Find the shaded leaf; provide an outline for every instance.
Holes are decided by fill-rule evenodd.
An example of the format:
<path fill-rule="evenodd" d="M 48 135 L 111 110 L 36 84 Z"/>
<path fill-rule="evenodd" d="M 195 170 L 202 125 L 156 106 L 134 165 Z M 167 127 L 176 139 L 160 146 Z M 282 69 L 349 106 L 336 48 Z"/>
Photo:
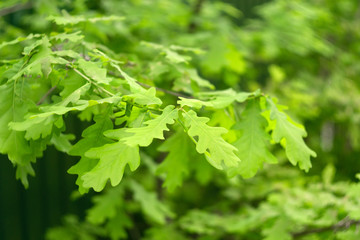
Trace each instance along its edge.
<path fill-rule="evenodd" d="M 171 212 L 168 207 L 158 200 L 155 193 L 146 191 L 141 185 L 134 181 L 130 181 L 130 186 L 132 190 L 134 193 L 134 199 L 138 202 L 140 203 L 142 211 L 143 211 L 145 215 L 149 217 L 150 219 L 159 224 L 165 224 L 166 222 L 166 218 L 173 218 L 175 214 Z"/>
<path fill-rule="evenodd" d="M 238 150 L 235 154 L 242 160 L 239 164 L 239 167 L 235 171 L 239 174 L 246 178 L 253 177 L 256 173 L 262 166 L 264 162 L 272 163 L 276 163 L 277 159 L 272 155 L 268 148 L 270 137 L 266 132 L 265 129 L 267 125 L 266 119 L 261 115 L 261 111 L 260 106 L 258 100 L 250 100 L 247 104 L 246 108 L 242 114 L 243 119 L 236 125 L 236 129 L 241 130 L 241 137 L 233 144 Z"/>
<path fill-rule="evenodd" d="M 189 141 L 188 137 L 182 130 L 178 131 L 163 143 L 158 149 L 160 151 L 169 152 L 167 156 L 163 161 L 158 167 L 156 173 L 161 174 L 165 173 L 166 177 L 163 186 L 167 188 L 170 193 L 177 187 L 182 186 L 183 178 L 189 174 L 189 168 L 188 164 L 190 157 L 190 151 L 192 143 Z"/>
<path fill-rule="evenodd" d="M 103 146 L 95 148 L 92 148 L 85 153 L 85 156 L 91 158 L 98 158 L 99 161 L 95 167 L 81 177 L 84 187 L 92 188 L 96 191 L 100 191 L 104 188 L 106 183 L 108 179 L 110 179 L 111 185 L 115 186 L 119 184 L 123 176 L 125 169 L 126 165 L 129 165 L 131 171 L 135 171 L 139 167 L 140 161 L 139 150 L 137 146 L 130 146 L 126 144 L 122 141 L 118 141 L 118 142 L 107 144 Z"/>

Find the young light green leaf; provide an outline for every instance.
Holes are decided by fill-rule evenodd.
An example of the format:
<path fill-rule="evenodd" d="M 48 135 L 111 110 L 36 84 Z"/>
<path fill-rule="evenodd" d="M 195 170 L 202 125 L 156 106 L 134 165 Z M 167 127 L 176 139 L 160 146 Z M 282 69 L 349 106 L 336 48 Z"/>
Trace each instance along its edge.
<path fill-rule="evenodd" d="M 286 150 L 286 154 L 290 162 L 295 166 L 298 162 L 300 168 L 307 171 L 311 168 L 310 156 L 316 157 L 316 153 L 309 148 L 305 143 L 303 139 L 307 134 L 303 127 L 298 124 L 295 124 L 287 114 L 277 108 L 276 104 L 272 100 L 268 98 L 267 101 L 269 105 L 270 113 L 270 120 L 273 120 L 275 122 L 270 125 L 272 129 L 272 136 L 273 140 L 277 143 L 281 143 Z"/>
<path fill-rule="evenodd" d="M 192 99 L 184 98 L 180 97 L 180 100 L 178 102 L 182 107 L 185 106 L 193 107 L 194 108 L 199 109 L 204 106 L 216 109 L 221 109 L 226 107 L 230 105 L 235 101 L 239 102 L 243 102 L 251 96 L 258 94 L 258 92 L 248 93 L 250 92 L 242 92 L 238 93 L 231 89 L 221 91 L 203 92 L 198 93 L 198 95 L 199 99 Z"/>
<path fill-rule="evenodd" d="M 140 86 L 135 79 L 131 77 L 119 67 L 116 63 L 112 61 L 110 64 L 114 68 L 119 71 L 119 72 L 125 79 L 130 88 L 130 91 L 133 93 L 127 96 L 133 98 L 136 103 L 142 105 L 161 105 L 162 101 L 158 98 L 156 96 L 156 89 L 154 88 L 153 87 L 147 90 Z"/>
<path fill-rule="evenodd" d="M 189 168 L 188 164 L 190 157 L 190 150 L 192 146 L 192 142 L 189 141 L 189 137 L 182 131 L 178 131 L 164 142 L 158 149 L 160 151 L 169 152 L 167 156 L 164 160 L 158 167 L 156 173 L 161 174 L 165 173 L 166 177 L 163 186 L 167 188 L 169 192 L 173 192 L 174 188 L 181 186 L 183 181 L 183 178 L 189 174 Z"/>
<path fill-rule="evenodd" d="M 153 87 L 152 87 L 148 89 L 140 92 L 136 92 L 126 96 L 132 98 L 133 98 L 135 103 L 146 106 L 147 105 L 161 105 L 162 103 L 162 101 L 158 98 L 156 96 L 156 89 Z"/>
<path fill-rule="evenodd" d="M 165 55 L 167 60 L 176 64 L 183 63 L 189 63 L 187 62 L 191 60 L 191 57 L 182 55 L 176 52 L 169 49 L 170 48 L 165 48 L 164 51 Z"/>
<path fill-rule="evenodd" d="M 85 74 L 96 82 L 98 83 L 109 84 L 109 83 L 111 80 L 111 79 L 106 77 L 107 72 L 108 71 L 104 68 L 99 67 L 98 63 L 93 62 L 89 61 L 85 61 L 84 59 L 79 59 L 78 64 L 79 68 L 81 68 Z"/>
<path fill-rule="evenodd" d="M 194 111 L 190 110 L 189 112 L 184 111 L 184 117 L 186 125 L 189 129 L 188 131 L 188 135 L 193 138 L 197 137 L 199 139 L 196 143 L 196 150 L 201 154 L 205 153 L 209 162 L 213 166 L 218 169 L 224 169 L 238 166 L 240 160 L 234 152 L 238 150 L 233 146 L 225 141 L 225 140 L 220 136 L 228 131 L 224 128 L 218 127 L 211 127 L 206 124 L 209 120 L 208 118 L 204 117 L 198 117 Z"/>
<path fill-rule="evenodd" d="M 139 150 L 137 146 L 130 146 L 126 144 L 120 140 L 120 141 L 95 148 L 92 148 L 85 153 L 85 156 L 91 158 L 98 158 L 99 161 L 95 167 L 90 171 L 84 174 L 81 178 L 84 182 L 83 183 L 84 187 L 91 188 L 98 192 L 104 188 L 106 183 L 108 179 L 110 179 L 111 185 L 115 186 L 119 184 L 123 176 L 125 169 L 126 165 L 129 165 L 131 171 L 135 171 L 139 167 L 140 161 Z"/>
<path fill-rule="evenodd" d="M 25 138 L 28 140 L 32 139 L 35 140 L 41 138 L 39 137 L 44 138 L 48 136 L 52 133 L 54 123 L 58 121 L 62 121 L 62 120 L 61 116 L 53 115 L 49 116 L 45 118 L 40 118 L 38 117 L 32 118 L 30 114 L 27 118 L 27 119 L 21 122 L 10 122 L 9 125 L 10 128 L 17 131 L 25 131 Z"/>
<path fill-rule="evenodd" d="M 166 124 L 173 124 L 178 116 L 178 109 L 171 105 L 169 105 L 164 109 L 162 114 L 158 117 L 154 119 L 149 120 L 144 123 L 146 126 L 138 128 L 130 128 L 126 129 L 126 132 L 134 134 L 124 138 L 124 142 L 130 146 L 146 146 L 150 145 L 154 138 L 160 139 L 164 139 L 163 132 L 169 130 Z"/>
<path fill-rule="evenodd" d="M 166 218 L 173 218 L 175 214 L 171 212 L 169 208 L 158 200 L 155 193 L 146 191 L 141 185 L 134 181 L 130 181 L 130 186 L 131 188 L 134 193 L 134 199 L 138 202 L 140 203 L 142 210 L 146 216 L 147 216 L 154 221 L 159 224 L 165 224 L 166 222 Z"/>
<path fill-rule="evenodd" d="M 241 137 L 233 144 L 238 150 L 236 154 L 242 161 L 239 163 L 239 167 L 235 170 L 231 168 L 230 172 L 234 170 L 238 174 L 242 175 L 243 177 L 248 178 L 253 177 L 256 173 L 262 166 L 264 162 L 272 163 L 276 163 L 277 160 L 271 153 L 268 149 L 269 141 L 270 137 L 265 130 L 267 123 L 265 118 L 261 115 L 261 111 L 259 103 L 259 100 L 255 99 L 253 100 L 249 100 L 245 109 L 242 114 L 244 118 L 237 124 L 236 129 L 241 130 Z"/>
<path fill-rule="evenodd" d="M 82 101 L 79 100 L 80 96 L 84 94 L 90 87 L 90 84 L 86 84 L 73 92 L 62 101 L 53 105 L 42 107 L 40 107 L 41 113 L 33 114 L 28 114 L 24 121 L 18 122 L 10 122 L 9 127 L 17 131 L 26 131 L 25 138 L 29 140 L 31 139 L 35 140 L 40 138 L 44 138 L 51 134 L 53 129 L 53 125 L 56 124 L 61 125 L 59 128 L 63 125 L 61 115 L 63 115 L 70 111 L 79 110 L 83 110 L 89 106 L 89 102 L 84 100 Z M 71 106 L 66 106 L 71 103 L 79 103 L 79 105 Z"/>

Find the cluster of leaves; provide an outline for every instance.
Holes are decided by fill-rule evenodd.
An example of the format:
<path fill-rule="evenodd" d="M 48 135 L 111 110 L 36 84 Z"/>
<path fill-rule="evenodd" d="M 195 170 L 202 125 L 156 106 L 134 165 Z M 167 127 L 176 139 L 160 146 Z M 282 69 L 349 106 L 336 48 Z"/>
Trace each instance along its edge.
<path fill-rule="evenodd" d="M 308 121 L 321 116 L 317 109 L 327 104 L 315 89 L 324 87 L 315 79 L 330 76 L 340 80 L 340 71 L 328 73 L 328 61 L 339 62 L 355 76 L 358 70 L 350 60 L 354 57 L 337 48 L 331 41 L 348 41 L 331 35 L 322 29 L 325 24 L 347 24 L 350 20 L 338 23 L 332 13 L 321 9 L 323 2 L 330 10 L 342 4 L 323 0 L 313 6 L 301 1 L 274 1 L 259 8 L 260 18 L 240 29 L 230 18 L 240 18 L 241 12 L 230 5 L 221 2 L 160 0 L 150 1 L 124 1 L 108 0 L 97 3 L 50 1 L 46 4 L 42 1 L 34 1 L 34 12 L 27 16 L 39 21 L 32 21 L 31 29 L 49 33 L 27 35 L 0 21 L 6 41 L 0 44 L 0 92 L 1 106 L 0 153 L 5 154 L 16 167 L 16 176 L 27 187 L 27 174 L 35 175 L 31 166 L 49 145 L 53 145 L 60 151 L 76 157 L 77 161 L 67 172 L 76 175 L 80 193 L 85 194 L 91 189 L 101 193 L 92 198 L 94 206 L 88 210 L 84 220 L 74 216 L 67 216 L 63 226 L 50 229 L 47 239 L 96 239 L 100 237 L 115 239 L 190 239 L 291 239 L 310 235 L 312 239 L 357 239 L 359 233 L 354 226 L 359 223 L 359 183 L 333 182 L 334 169 L 331 164 L 324 170 L 322 183 L 317 177 L 307 178 L 285 164 L 285 159 L 307 172 L 312 166 L 309 158 L 317 155 L 305 144 L 306 130 L 284 112 L 285 107 L 277 104 L 277 100 L 256 89 L 260 87 L 286 101 L 297 116 Z M 65 123 L 75 117 L 89 123 L 78 139 L 66 130 Z M 326 91 L 335 102 L 357 108 L 352 103 L 344 102 L 342 88 L 336 93 Z M 355 7 L 349 1 L 344 1 L 339 16 L 343 16 Z M 354 96 L 351 101 L 357 101 L 359 95 L 353 81 L 348 80 L 348 85 Z M 357 121 L 350 110 L 346 110 L 347 118 Z M 90 4 L 98 12 L 86 11 Z M 347 30 L 356 36 L 352 24 Z M 349 60 L 340 62 L 341 56 Z M 314 142 L 317 151 L 322 149 Z M 315 81 L 319 86 L 307 83 Z"/>
<path fill-rule="evenodd" d="M 165 159 L 161 168 L 163 172 L 172 171 L 179 157 L 176 153 L 183 146 L 177 142 L 182 140 L 181 132 L 186 132 L 190 140 L 183 141 L 193 141 L 197 152 L 204 155 L 209 163 L 217 169 L 226 170 L 232 175 L 240 173 L 249 178 L 254 175 L 264 162 L 275 163 L 276 159 L 268 150 L 270 135 L 275 143 L 281 142 L 291 163 L 295 165 L 299 163 L 300 168 L 308 171 L 311 166 L 310 157 L 316 154 L 306 146 L 303 140 L 306 134 L 302 127 L 297 125 L 269 98 L 257 91 L 252 93 L 242 92 L 238 93 L 231 89 L 220 91 L 197 91 L 196 96 L 182 97 L 176 102 L 164 104 L 160 97 L 156 96 L 156 90 L 153 86 L 147 89 L 121 69 L 121 58 L 115 59 L 100 50 L 85 40 L 75 26 L 73 31 L 43 35 L 34 35 L 1 44 L 4 46 L 22 41 L 34 39 L 33 43 L 23 49 L 23 57 L 2 65 L 1 109 L 4 114 L 1 123 L 4 127 L 1 133 L 1 153 L 8 155 L 10 160 L 17 168 L 17 176 L 27 188 L 27 174 L 34 174 L 31 165 L 42 153 L 48 144 L 53 144 L 59 150 L 81 158 L 79 162 L 70 169 L 69 173 L 79 175 L 78 184 L 82 193 L 92 188 L 96 191 L 101 191 L 109 179 L 112 186 L 118 185 L 122 178 L 126 165 L 133 171 L 137 169 L 140 163 L 139 147 L 147 147 L 156 139 L 164 139 L 164 131 L 168 131 L 170 124 L 175 130 L 176 134 L 160 148 L 170 152 L 169 157 Z M 181 55 L 182 47 L 170 48 L 155 46 L 165 51 L 165 58 L 172 64 L 179 64 L 183 75 L 190 73 L 190 80 L 195 87 L 191 90 L 214 86 L 198 76 L 195 69 L 185 65 L 185 59 L 190 57 Z M 64 117 L 71 112 L 78 112 L 81 119 L 93 119 L 95 123 L 84 130 L 81 140 L 71 147 L 70 141 L 73 137 L 65 133 Z M 92 18 L 87 19 L 79 16 L 49 17 L 58 25 L 74 25 L 84 21 L 92 22 L 118 20 L 116 17 Z M 213 126 L 207 124 L 210 119 L 206 117 L 199 117 L 200 112 L 211 116 L 216 111 L 231 122 L 224 126 L 221 119 Z M 241 138 L 236 138 L 236 128 L 232 129 L 241 108 L 238 103 L 248 102 L 239 125 Z M 166 185 L 181 185 L 181 181 L 172 179 L 175 175 L 167 174 Z M 222 135 L 233 130 L 231 138 L 225 140 Z M 83 48 L 81 54 L 73 50 Z M 183 165 L 184 171 L 189 167 Z"/>

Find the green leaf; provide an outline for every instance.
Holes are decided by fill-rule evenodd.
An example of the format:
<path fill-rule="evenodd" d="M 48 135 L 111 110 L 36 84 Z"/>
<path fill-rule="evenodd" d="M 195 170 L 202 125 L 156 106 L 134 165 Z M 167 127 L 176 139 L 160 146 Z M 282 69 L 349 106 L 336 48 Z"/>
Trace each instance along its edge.
<path fill-rule="evenodd" d="M 44 138 L 48 136 L 52 133 L 54 123 L 59 122 L 63 123 L 61 116 L 57 116 L 53 115 L 45 117 L 45 118 L 34 117 L 32 117 L 32 115 L 28 116 L 27 115 L 27 119 L 21 122 L 10 122 L 9 125 L 10 128 L 17 131 L 25 131 L 25 138 L 28 140 L 32 139 L 35 140 L 41 138 L 39 137 Z"/>
<path fill-rule="evenodd" d="M 40 111 L 43 113 L 35 114 L 30 116 L 29 119 L 40 118 L 41 118 L 45 121 L 46 118 L 50 116 L 55 114 L 58 115 L 63 115 L 69 112 L 69 111 L 73 111 L 78 110 L 78 111 L 83 110 L 89 106 L 89 101 L 84 100 L 80 100 L 80 97 L 86 93 L 90 88 L 90 83 L 87 83 L 74 91 L 62 101 L 48 106 L 40 107 Z M 69 104 L 73 104 L 73 106 L 68 106 Z"/>
<path fill-rule="evenodd" d="M 94 80 L 98 83 L 107 84 L 111 81 L 111 79 L 106 77 L 107 71 L 105 68 L 100 67 L 98 63 L 93 62 L 89 61 L 85 61 L 84 59 L 79 59 L 78 64 L 79 68 L 82 69 L 85 74 L 90 78 Z"/>
<path fill-rule="evenodd" d="M 116 64 L 112 61 L 111 63 L 110 61 L 110 65 L 116 69 L 125 79 L 130 88 L 130 91 L 133 93 L 127 96 L 133 98 L 135 102 L 136 103 L 142 105 L 153 105 L 153 104 L 157 105 L 161 105 L 163 103 L 160 99 L 156 97 L 156 89 L 154 88 L 153 87 L 147 90 L 140 86 L 137 82 L 137 80 L 131 77 L 125 72 Z"/>
<path fill-rule="evenodd" d="M 73 92 L 62 101 L 58 103 L 43 107 L 39 107 L 42 113 L 32 114 L 27 115 L 24 121 L 18 122 L 12 122 L 8 125 L 13 129 L 19 131 L 26 131 L 25 137 L 27 140 L 31 139 L 35 140 L 40 138 L 44 138 L 51 134 L 54 124 L 58 124 L 60 128 L 63 124 L 63 119 L 58 115 L 63 115 L 70 111 L 79 110 L 84 110 L 89 105 L 89 101 L 80 101 L 80 105 L 68 107 L 67 105 L 71 103 L 77 103 L 82 95 L 90 88 L 90 84 L 86 84 L 79 88 Z"/>
<path fill-rule="evenodd" d="M 127 233 L 126 228 L 130 228 L 134 225 L 133 224 L 131 220 L 122 207 L 118 207 L 117 212 L 115 216 L 109 220 L 105 226 L 106 230 L 108 231 L 110 236 L 112 240 L 122 239 L 126 239 L 127 237 Z"/>
<path fill-rule="evenodd" d="M 104 188 L 106 183 L 108 179 L 110 179 L 111 185 L 115 186 L 119 184 L 123 176 L 125 169 L 126 165 L 129 165 L 131 171 L 135 171 L 139 167 L 140 161 L 139 150 L 137 146 L 130 146 L 126 144 L 120 140 L 120 141 L 95 148 L 92 148 L 85 153 L 85 156 L 89 158 L 98 158 L 99 161 L 95 167 L 91 170 L 83 175 L 81 178 L 84 182 L 83 183 L 84 187 L 92 188 L 96 191 L 100 191 Z"/>
<path fill-rule="evenodd" d="M 198 73 L 195 69 L 185 69 L 185 72 L 188 73 L 189 76 L 191 80 L 195 82 L 199 87 L 202 87 L 211 89 L 215 89 L 215 86 L 208 81 L 200 77 Z"/>
<path fill-rule="evenodd" d="M 71 240 L 95 240 L 105 236 L 105 232 L 103 228 L 90 224 L 86 222 L 79 222 L 78 216 L 72 215 L 68 215 L 64 217 L 63 226 L 56 227 L 52 228 L 48 231 L 46 235 L 46 239 L 51 240 L 60 240 L 64 239 Z"/>
<path fill-rule="evenodd" d="M 81 34 L 81 31 L 76 31 L 78 32 L 68 33 L 61 33 L 51 36 L 50 40 L 54 39 L 57 40 L 64 42 L 66 40 L 70 41 L 71 42 L 78 42 L 84 38 L 84 36 L 79 34 Z M 69 49 L 68 51 L 70 51 Z"/>
<path fill-rule="evenodd" d="M 137 145 L 142 146 L 146 146 L 150 145 L 154 138 L 160 139 L 164 139 L 163 132 L 169 130 L 166 124 L 173 124 L 178 116 L 178 109 L 176 109 L 171 104 L 164 109 L 162 114 L 156 118 L 149 120 L 144 123 L 146 126 L 138 128 L 130 128 L 126 129 L 126 132 L 134 134 L 130 136 L 123 139 L 125 143 L 131 146 L 135 146 Z"/>
<path fill-rule="evenodd" d="M 185 240 L 189 238 L 185 237 L 183 233 L 178 229 L 174 226 L 176 224 L 169 225 L 168 223 L 167 225 L 159 227 L 153 227 L 147 230 L 145 238 L 142 239 L 147 240 L 162 239 L 181 240 Z"/>
<path fill-rule="evenodd" d="M 95 167 L 99 160 L 89 158 L 85 156 L 85 152 L 92 148 L 103 146 L 105 144 L 113 142 L 102 134 L 105 131 L 113 128 L 112 122 L 109 117 L 109 111 L 106 111 L 94 117 L 95 123 L 83 131 L 82 136 L 83 138 L 74 145 L 72 147 L 69 151 L 69 154 L 75 156 L 82 156 L 79 162 L 71 167 L 67 173 L 79 175 L 76 182 L 79 187 L 80 193 L 84 193 L 88 191 L 88 188 L 84 187 L 83 184 L 82 176 L 88 172 Z"/>
<path fill-rule="evenodd" d="M 196 150 L 201 154 L 205 153 L 209 162 L 213 166 L 218 169 L 224 169 L 238 166 L 240 159 L 236 156 L 235 151 L 238 151 L 235 147 L 225 141 L 221 136 L 222 135 L 228 132 L 225 128 L 219 127 L 211 127 L 206 124 L 209 120 L 208 118 L 204 117 L 198 117 L 194 111 L 190 110 L 189 112 L 184 111 L 184 115 L 186 126 L 189 127 L 188 131 L 188 135 L 193 138 L 197 137 L 199 141 L 193 140 L 196 141 Z"/>
<path fill-rule="evenodd" d="M 7 46 L 16 44 L 23 41 L 29 40 L 34 38 L 38 38 L 42 36 L 43 35 L 37 34 L 31 34 L 33 33 L 29 34 L 28 36 L 24 37 L 19 37 L 11 41 L 7 42 L 2 42 L 0 45 L 0 49 Z"/>
<path fill-rule="evenodd" d="M 244 102 L 248 97 L 257 95 L 259 92 L 250 93 L 246 92 L 242 92 L 238 93 L 231 89 L 227 89 L 227 90 L 220 91 L 202 92 L 198 93 L 198 95 L 199 99 L 191 99 L 187 98 L 179 97 L 180 100 L 177 103 L 181 105 L 183 108 L 183 106 L 187 106 L 192 107 L 198 109 L 202 108 L 203 106 L 212 108 L 217 109 L 221 109 L 226 107 L 230 105 L 235 101 L 240 102 Z"/>
<path fill-rule="evenodd" d="M 281 217 L 275 221 L 273 225 L 269 228 L 265 228 L 262 232 L 265 237 L 264 240 L 280 240 L 278 239 L 287 240 L 291 240 L 293 239 L 289 231 L 291 225 L 289 222 L 289 220 L 284 217 Z"/>
<path fill-rule="evenodd" d="M 79 75 L 73 70 L 68 70 L 66 73 L 66 77 L 63 78 L 59 81 L 58 86 L 59 84 L 63 88 L 59 95 L 63 97 L 64 98 L 65 98 L 72 94 L 73 92 L 81 87 L 87 83 L 87 81 Z M 64 73 L 60 74 L 63 76 Z"/>
<path fill-rule="evenodd" d="M 80 15 L 76 16 L 76 15 L 71 16 L 66 12 L 64 11 L 62 12 L 64 16 L 49 16 L 47 19 L 54 22 L 58 25 L 73 25 L 84 22 L 89 22 L 93 23 L 107 21 L 120 21 L 125 19 L 126 18 L 118 16 L 110 15 L 112 16 L 95 17 L 91 18 L 87 18 L 82 15 Z"/>
<path fill-rule="evenodd" d="M 232 128 L 236 122 L 235 119 L 235 113 L 233 108 L 230 108 L 226 109 L 221 109 L 214 111 L 210 118 L 210 120 L 207 124 L 211 126 L 217 126 L 225 128 L 228 130 L 228 133 L 224 134 L 223 137 L 226 141 L 231 143 L 237 140 L 238 138 L 234 129 L 232 129 Z"/>
<path fill-rule="evenodd" d="M 147 216 L 152 220 L 157 223 L 162 225 L 166 223 L 166 218 L 173 218 L 175 214 L 171 212 L 167 206 L 160 202 L 157 198 L 155 193 L 146 191 L 141 185 L 134 181 L 130 181 L 130 186 L 131 188 L 134 193 L 134 197 L 135 201 L 139 202 L 144 213 Z"/>
<path fill-rule="evenodd" d="M 156 96 L 156 89 L 153 87 L 143 91 L 134 93 L 126 96 L 132 98 L 133 98 L 135 103 L 145 106 L 148 105 L 161 105 L 162 103 L 162 101 L 158 98 Z"/>
<path fill-rule="evenodd" d="M 270 113 L 270 120 L 275 121 L 270 125 L 272 130 L 272 136 L 273 140 L 277 143 L 281 143 L 286 150 L 286 154 L 289 160 L 294 166 L 298 163 L 300 168 L 307 171 L 311 168 L 310 156 L 316 157 L 316 153 L 309 148 L 305 143 L 303 139 L 307 134 L 303 127 L 299 124 L 295 124 L 289 116 L 282 111 L 278 109 L 276 105 L 272 100 L 268 98 L 267 101 L 269 103 Z"/>
<path fill-rule="evenodd" d="M 216 229 L 218 229 L 224 222 L 225 218 L 221 218 L 220 216 L 203 211 L 195 209 L 188 212 L 180 220 L 180 224 L 181 228 L 191 233 L 203 234 L 212 235 L 216 233 Z"/>
<path fill-rule="evenodd" d="M 87 128 L 83 131 L 82 136 L 83 138 L 74 145 L 69 152 L 70 155 L 77 156 L 84 156 L 84 153 L 90 149 L 90 148 L 97 147 L 101 146 L 107 143 L 111 143 L 112 141 L 107 138 L 103 135 L 104 131 L 114 128 L 113 127 L 112 120 L 111 122 L 109 115 L 110 111 L 108 108 L 107 110 L 100 114 L 95 116 L 94 119 L 95 123 Z"/>
<path fill-rule="evenodd" d="M 183 178 L 189 174 L 189 168 L 188 164 L 190 157 L 190 151 L 192 143 L 189 141 L 189 137 L 182 131 L 178 131 L 164 142 L 157 150 L 164 152 L 169 152 L 167 156 L 163 161 L 158 167 L 156 173 L 161 174 L 165 173 L 166 177 L 163 186 L 167 188 L 169 192 L 173 192 L 175 188 L 181 186 L 183 181 Z"/>
<path fill-rule="evenodd" d="M 22 64 L 19 70 L 15 72 L 11 71 L 11 73 L 15 73 L 8 79 L 9 82 L 13 81 L 17 81 L 18 79 L 24 75 L 45 76 L 46 79 L 52 70 L 52 64 L 66 64 L 69 62 L 59 57 L 55 57 L 52 55 L 52 51 L 50 47 L 51 45 L 47 37 L 43 37 L 42 39 L 37 41 L 33 46 L 30 46 L 24 49 L 24 54 L 29 55 L 31 51 L 35 52 L 30 59 L 27 55 L 24 59 L 29 59 L 26 64 Z M 20 66 L 16 64 L 14 67 L 17 68 Z M 34 49 L 38 47 L 35 51 Z M 19 65 L 21 61 L 20 60 Z"/>
<path fill-rule="evenodd" d="M 0 154 L 7 154 L 10 161 L 17 166 L 16 178 L 21 180 L 26 189 L 28 187 L 27 174 L 34 175 L 34 172 L 31 166 L 31 162 L 35 162 L 36 156 L 33 149 L 25 139 L 25 132 L 15 131 L 9 128 L 8 125 L 11 122 L 18 122 L 23 120 L 24 116 L 28 109 L 29 103 L 23 100 L 19 97 L 21 93 L 21 86 L 12 83 L 5 84 L 0 86 L 0 113 L 1 111 L 0 120 L 0 143 Z"/>
<path fill-rule="evenodd" d="M 178 53 L 167 48 L 165 50 L 164 48 L 165 55 L 167 60 L 168 60 L 173 63 L 177 64 L 182 63 L 188 63 L 189 59 L 190 60 L 192 59 L 188 56 L 185 56 Z"/>
<path fill-rule="evenodd" d="M 124 204 L 122 197 L 123 197 L 123 188 L 119 187 L 113 188 L 111 188 L 101 195 L 96 196 L 92 198 L 92 200 L 94 204 L 94 206 L 87 211 L 87 215 L 86 218 L 90 223 L 95 224 L 102 224 L 108 219 L 115 217 L 118 207 Z"/>
<path fill-rule="evenodd" d="M 177 46 L 166 47 L 162 45 L 154 43 L 144 41 L 140 43 L 145 46 L 150 47 L 157 50 L 161 50 L 161 53 L 164 54 L 166 59 L 171 62 L 175 64 L 184 63 L 188 63 L 189 60 L 191 60 L 191 57 L 182 55 L 175 51 L 178 50 L 186 50 L 190 51 L 194 50 L 197 51 L 194 49 L 188 48 L 184 48 Z"/>
<path fill-rule="evenodd" d="M 57 150 L 66 153 L 68 153 L 72 146 L 70 142 L 70 140 L 74 140 L 75 138 L 76 137 L 72 134 L 64 134 L 60 133 L 58 134 L 54 133 L 51 138 L 50 143 L 54 145 Z"/>
<path fill-rule="evenodd" d="M 233 144 L 238 150 L 236 154 L 242 161 L 240 162 L 239 167 L 234 171 L 246 178 L 253 177 L 256 173 L 262 166 L 264 162 L 272 163 L 276 163 L 277 159 L 272 155 L 268 148 L 270 137 L 265 130 L 267 123 L 266 119 L 261 115 L 261 111 L 258 98 L 253 100 L 249 100 L 245 109 L 242 114 L 243 118 L 236 126 L 236 130 L 237 129 L 241 131 L 241 137 Z"/>

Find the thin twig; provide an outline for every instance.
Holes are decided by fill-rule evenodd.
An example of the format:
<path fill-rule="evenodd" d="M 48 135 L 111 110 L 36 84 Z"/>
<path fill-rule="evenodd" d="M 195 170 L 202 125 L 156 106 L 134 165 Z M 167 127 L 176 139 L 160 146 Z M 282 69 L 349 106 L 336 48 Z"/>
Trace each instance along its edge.
<path fill-rule="evenodd" d="M 32 8 L 33 6 L 31 2 L 30 1 L 24 4 L 17 4 L 13 6 L 7 8 L 1 9 L 0 10 L 0 17 L 2 17 L 15 12 Z"/>
<path fill-rule="evenodd" d="M 36 104 L 37 105 L 41 105 L 46 99 L 57 87 L 58 86 L 53 86 L 55 87 L 50 88 L 43 96 Z"/>
<path fill-rule="evenodd" d="M 311 234 L 329 231 L 331 231 L 331 230 L 335 232 L 341 230 L 350 228 L 350 226 L 360 224 L 360 220 L 352 220 L 347 217 L 335 224 L 330 226 L 318 228 L 308 229 L 303 230 L 303 231 L 292 233 L 292 236 L 295 238 L 303 237 L 303 236 Z"/>

